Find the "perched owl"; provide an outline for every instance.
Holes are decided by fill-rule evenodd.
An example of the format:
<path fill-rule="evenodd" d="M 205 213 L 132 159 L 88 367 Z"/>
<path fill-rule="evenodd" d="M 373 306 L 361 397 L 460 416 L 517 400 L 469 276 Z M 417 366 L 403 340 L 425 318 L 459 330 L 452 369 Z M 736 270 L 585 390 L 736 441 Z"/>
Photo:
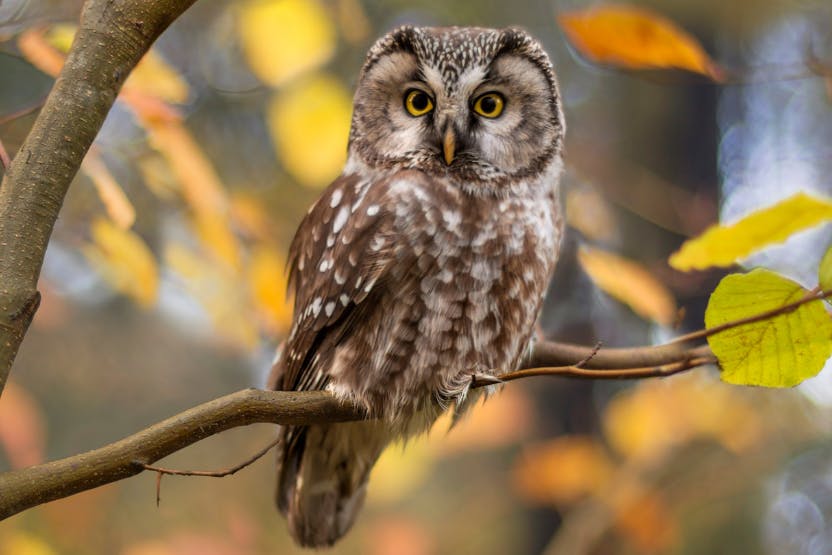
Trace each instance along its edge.
<path fill-rule="evenodd" d="M 290 287 L 295 297 L 293 326 L 272 372 L 271 387 L 280 390 L 328 390 L 338 397 L 363 405 L 373 420 L 350 423 L 283 428 L 278 463 L 277 505 L 287 518 L 291 534 L 300 545 L 318 547 L 331 545 L 348 531 L 361 508 L 370 471 L 384 448 L 393 440 L 422 432 L 451 404 L 460 412 L 473 396 L 466 396 L 473 373 L 497 374 L 514 369 L 527 350 L 554 266 L 563 227 L 558 192 L 564 125 L 555 75 L 546 53 L 537 41 L 520 29 L 420 28 L 405 26 L 388 33 L 371 48 L 358 80 L 346 167 L 302 220 L 289 251 Z"/>

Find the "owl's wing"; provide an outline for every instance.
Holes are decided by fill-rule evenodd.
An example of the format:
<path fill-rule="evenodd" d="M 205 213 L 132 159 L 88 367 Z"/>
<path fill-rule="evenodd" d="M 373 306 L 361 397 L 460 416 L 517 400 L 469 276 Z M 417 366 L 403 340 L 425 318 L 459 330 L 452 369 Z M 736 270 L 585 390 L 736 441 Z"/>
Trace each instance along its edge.
<path fill-rule="evenodd" d="M 307 390 L 324 389 L 328 380 L 327 372 L 336 346 L 355 324 L 359 325 L 369 311 L 376 309 L 376 303 L 367 300 L 377 293 L 380 280 L 384 279 L 396 256 L 392 246 L 395 212 L 390 210 L 387 195 L 395 176 L 379 182 L 370 182 L 354 176 L 342 176 L 329 187 L 302 220 L 289 251 L 289 287 L 295 297 L 293 326 L 277 367 L 273 387 L 285 390 Z"/>

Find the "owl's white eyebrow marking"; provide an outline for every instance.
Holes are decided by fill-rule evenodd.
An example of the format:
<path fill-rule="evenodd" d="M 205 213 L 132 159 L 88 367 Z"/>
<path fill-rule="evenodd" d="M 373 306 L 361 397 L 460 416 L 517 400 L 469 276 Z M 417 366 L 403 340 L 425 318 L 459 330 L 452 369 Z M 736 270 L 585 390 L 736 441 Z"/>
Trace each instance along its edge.
<path fill-rule="evenodd" d="M 335 208 L 340 203 L 343 196 L 343 191 L 340 189 L 336 189 L 333 193 L 330 203 L 330 208 Z"/>
<path fill-rule="evenodd" d="M 328 317 L 332 315 L 334 311 L 335 307 L 335 302 L 331 301 L 326 304 L 325 309 L 324 309 L 327 316 Z"/>
<path fill-rule="evenodd" d="M 347 207 L 342 207 L 337 214 L 333 223 L 333 227 L 332 232 L 337 233 L 342 229 L 346 222 L 349 214 L 349 211 Z"/>
<path fill-rule="evenodd" d="M 368 207 L 366 212 L 368 216 L 373 216 L 377 215 L 380 209 L 379 205 L 373 204 Z"/>

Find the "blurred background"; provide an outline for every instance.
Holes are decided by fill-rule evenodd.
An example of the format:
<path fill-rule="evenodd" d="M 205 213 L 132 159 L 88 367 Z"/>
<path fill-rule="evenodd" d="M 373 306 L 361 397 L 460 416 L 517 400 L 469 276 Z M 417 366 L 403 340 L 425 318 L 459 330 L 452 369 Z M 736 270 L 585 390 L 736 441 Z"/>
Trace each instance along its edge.
<path fill-rule="evenodd" d="M 200 402 L 244 387 L 263 385 L 275 349 L 290 322 L 283 260 L 299 218 L 344 164 L 353 86 L 367 49 L 377 37 L 398 24 L 524 26 L 544 43 L 559 74 L 567 121 L 567 170 L 563 181 L 570 228 L 542 321 L 550 338 L 606 346 L 650 345 L 701 326 L 706 299 L 723 273 L 673 271 L 665 261 L 681 242 L 721 218 L 727 222 L 800 189 L 832 194 L 832 79 L 817 76 L 817 66 L 832 66 L 832 10 L 825 0 L 672 0 L 641 2 L 688 31 L 731 77 L 720 85 L 692 72 L 626 70 L 589 64 L 567 41 L 556 17 L 592 5 L 581 1 L 480 2 L 335 0 L 201 0 L 167 31 L 130 79 L 71 188 L 50 245 L 39 288 L 44 297 L 0 404 L 0 470 L 28 466 L 102 446 Z M 449 433 L 444 420 L 425 438 L 388 450 L 374 472 L 365 511 L 335 554 L 443 554 L 832 553 L 832 383 L 827 372 L 795 389 L 776 391 L 724 385 L 712 367 L 661 380 L 613 383 L 541 378 L 513 382 Z M 149 473 L 25 512 L 0 523 L 0 555 L 101 554 L 142 555 L 296 553 L 272 501 L 274 463 L 271 455 L 227 479 L 164 477 L 157 509 L 155 476 Z M 0 5 L 0 142 L 12 156 L 19 148 L 56 76 L 77 24 L 80 1 L 5 0 Z M 273 438 L 274 426 L 258 425 L 212 437 L 159 463 L 178 469 L 220 469 L 244 460 Z M 777 269 L 811 288 L 830 230 L 821 227 L 755 257 L 753 263 Z"/>

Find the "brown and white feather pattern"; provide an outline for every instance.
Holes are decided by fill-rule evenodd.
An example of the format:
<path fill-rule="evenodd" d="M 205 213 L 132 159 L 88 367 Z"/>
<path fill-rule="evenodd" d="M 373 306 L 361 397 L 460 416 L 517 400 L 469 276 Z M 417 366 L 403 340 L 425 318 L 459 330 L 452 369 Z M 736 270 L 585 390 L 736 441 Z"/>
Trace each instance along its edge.
<path fill-rule="evenodd" d="M 472 401 L 466 396 L 472 373 L 498 373 L 514 369 L 527 349 L 556 260 L 563 227 L 558 197 L 563 125 L 554 75 L 543 50 L 521 30 L 419 29 L 407 27 L 392 32 L 370 51 L 358 85 L 348 161 L 344 173 L 323 194 L 301 222 L 289 252 L 290 286 L 295 298 L 293 326 L 272 372 L 271 387 L 286 390 L 326 390 L 365 407 L 373 420 L 352 423 L 281 428 L 277 500 L 295 540 L 306 546 L 330 546 L 350 528 L 362 504 L 370 470 L 387 443 L 425 430 L 451 404 L 460 412 Z M 436 113 L 432 119 L 402 116 L 402 95 L 415 78 L 435 95 Z M 496 86 L 506 97 L 506 116 L 489 122 L 472 119 L 469 96 Z M 442 132 L 451 125 L 458 135 L 460 149 L 452 164 L 441 158 Z"/>

